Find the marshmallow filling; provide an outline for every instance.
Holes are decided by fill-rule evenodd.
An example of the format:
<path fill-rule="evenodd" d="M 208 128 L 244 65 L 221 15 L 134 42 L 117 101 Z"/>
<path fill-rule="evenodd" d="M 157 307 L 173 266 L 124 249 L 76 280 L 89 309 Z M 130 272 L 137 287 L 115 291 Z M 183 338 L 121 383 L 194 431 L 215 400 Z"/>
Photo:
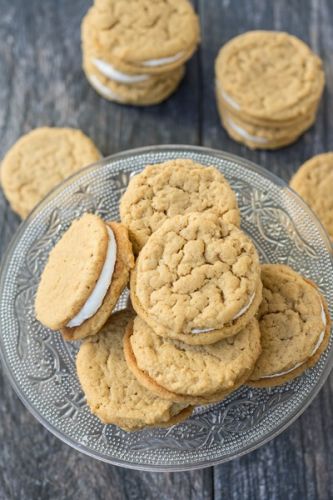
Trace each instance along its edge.
<path fill-rule="evenodd" d="M 109 238 L 108 246 L 105 261 L 101 273 L 91 294 L 77 315 L 68 322 L 66 326 L 71 328 L 79 326 L 86 320 L 93 316 L 98 310 L 102 304 L 106 294 L 110 286 L 116 261 L 117 253 L 117 246 L 114 234 L 111 228 L 107 225 L 107 230 Z"/>
<path fill-rule="evenodd" d="M 150 78 L 150 75 L 144 74 L 141 75 L 139 74 L 132 75 L 123 73 L 119 71 L 112 65 L 100 59 L 92 58 L 92 62 L 97 69 L 105 76 L 110 79 L 119 83 L 130 84 L 142 82 Z"/>
<path fill-rule="evenodd" d="M 176 55 L 168 57 L 157 59 L 153 59 L 144 61 L 141 65 L 148 67 L 153 67 L 165 65 L 175 62 L 181 58 L 184 52 L 180 52 L 176 54 Z"/>

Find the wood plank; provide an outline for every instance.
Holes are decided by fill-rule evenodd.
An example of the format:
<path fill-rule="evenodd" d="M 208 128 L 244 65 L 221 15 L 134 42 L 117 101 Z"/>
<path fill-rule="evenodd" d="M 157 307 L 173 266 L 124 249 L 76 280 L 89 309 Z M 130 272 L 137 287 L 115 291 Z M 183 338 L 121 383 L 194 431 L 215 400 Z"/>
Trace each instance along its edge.
<path fill-rule="evenodd" d="M 333 137 L 329 132 L 332 127 L 333 65 L 332 53 L 333 37 L 332 23 L 333 19 L 332 2 L 311 0 L 281 0 L 277 2 L 263 2 L 259 0 L 218 1 L 211 3 L 200 0 L 200 12 L 204 36 L 201 55 L 203 79 L 203 106 L 202 140 L 204 145 L 224 150 L 245 157 L 275 173 L 287 181 L 300 164 L 313 155 L 333 148 Z M 316 123 L 295 145 L 273 152 L 254 152 L 231 140 L 220 126 L 214 99 L 213 70 L 214 59 L 221 45 L 237 34 L 253 29 L 272 29 L 285 30 L 298 36 L 311 45 L 324 59 L 327 82 L 324 98 L 320 108 Z M 332 497 L 333 486 L 332 431 L 332 389 L 333 379 L 332 375 L 319 395 L 305 414 L 280 436 L 260 449 L 246 456 L 215 468 L 214 475 L 214 490 L 216 499 L 284 499 L 327 499 Z"/>

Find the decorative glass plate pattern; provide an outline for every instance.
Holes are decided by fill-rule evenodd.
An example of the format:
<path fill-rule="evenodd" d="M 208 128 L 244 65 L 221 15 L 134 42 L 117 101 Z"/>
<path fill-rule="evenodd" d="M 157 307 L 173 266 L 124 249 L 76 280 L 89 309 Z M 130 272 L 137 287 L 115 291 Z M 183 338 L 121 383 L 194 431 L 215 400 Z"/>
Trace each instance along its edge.
<path fill-rule="evenodd" d="M 1 272 L 0 343 L 3 365 L 15 390 L 26 406 L 45 427 L 71 446 L 100 460 L 132 468 L 151 470 L 184 470 L 208 466 L 228 460 L 252 450 L 277 435 L 296 419 L 311 401 L 326 379 L 332 366 L 332 341 L 317 365 L 295 381 L 273 389 L 251 389 L 244 386 L 221 403 L 199 408 L 189 420 L 169 429 L 145 430 L 129 434 L 112 425 L 104 425 L 88 411 L 75 371 L 75 354 L 79 345 L 64 342 L 59 334 L 42 327 L 34 317 L 34 297 L 40 274 L 51 248 L 74 218 L 87 211 L 96 213 L 106 219 L 117 219 L 119 199 L 131 176 L 146 165 L 180 157 L 188 157 L 206 165 L 214 165 L 223 172 L 237 193 L 242 215 L 242 227 L 254 240 L 263 261 L 286 263 L 315 281 L 326 296 L 332 315 L 333 295 L 333 271 L 331 246 L 322 227 L 304 203 L 277 177 L 243 159 L 224 153 L 203 148 L 180 146 L 162 146 L 135 150 L 118 154 L 101 161 L 77 174 L 51 193 L 19 228 L 4 259 Z M 125 306 L 127 297 L 125 292 L 119 302 L 118 309 Z"/>

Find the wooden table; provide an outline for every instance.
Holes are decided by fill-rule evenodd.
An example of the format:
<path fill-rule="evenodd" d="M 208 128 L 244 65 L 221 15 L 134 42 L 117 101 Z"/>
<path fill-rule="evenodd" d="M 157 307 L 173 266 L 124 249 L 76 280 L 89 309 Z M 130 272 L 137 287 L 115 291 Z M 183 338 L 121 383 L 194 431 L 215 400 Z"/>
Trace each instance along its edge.
<path fill-rule="evenodd" d="M 0 0 L 0 155 L 4 153 L 19 136 L 37 126 L 45 125 L 78 127 L 91 136 L 105 155 L 144 145 L 178 143 L 210 146 L 243 156 L 276 173 L 286 181 L 302 162 L 314 154 L 333 149 L 333 1 L 327 0 L 197 0 L 195 6 L 201 17 L 202 43 L 199 51 L 190 62 L 185 80 L 177 94 L 160 106 L 142 109 L 111 104 L 101 98 L 90 88 L 81 71 L 80 38 L 80 21 L 90 4 L 90 0 Z M 12 390 L 6 378 L 2 375 L 0 382 L 0 500 L 47 499 L 93 500 L 102 499 L 182 499 L 264 499 L 305 500 L 333 498 L 333 375 L 327 382 L 317 398 L 298 421 L 276 439 L 241 459 L 208 469 L 181 473 L 146 473 L 127 470 L 98 462 L 71 449 L 45 430 L 25 409 Z M 214 59 L 220 46 L 232 37 L 250 29 L 286 30 L 304 39 L 324 58 L 327 84 L 316 125 L 295 145 L 276 152 L 253 152 L 229 139 L 220 125 L 214 98 Z M 0 192 L 0 247 L 2 254 L 19 223 Z"/>

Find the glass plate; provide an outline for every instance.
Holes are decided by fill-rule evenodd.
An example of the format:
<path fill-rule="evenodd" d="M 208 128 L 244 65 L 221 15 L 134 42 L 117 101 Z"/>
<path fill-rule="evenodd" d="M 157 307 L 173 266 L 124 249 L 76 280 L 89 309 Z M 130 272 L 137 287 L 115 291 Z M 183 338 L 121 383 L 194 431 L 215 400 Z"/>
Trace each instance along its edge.
<path fill-rule="evenodd" d="M 333 274 L 331 245 L 320 223 L 302 201 L 279 179 L 267 171 L 243 159 L 218 151 L 198 147 L 178 146 L 163 146 L 138 149 L 117 154 L 81 171 L 54 190 L 19 228 L 4 259 L 1 272 L 0 342 L 3 365 L 16 392 L 33 415 L 48 429 L 69 445 L 95 458 L 126 467 L 149 470 L 183 470 L 203 467 L 219 463 L 247 453 L 275 436 L 288 426 L 301 414 L 317 393 L 326 379 L 332 366 L 332 342 L 315 367 L 296 380 L 273 389 L 259 389 L 241 388 L 221 403 L 199 408 L 189 420 L 169 429 L 157 429 L 128 433 L 112 425 L 103 425 L 88 409 L 75 372 L 75 355 L 78 347 L 77 343 L 65 343 L 59 333 L 54 333 L 40 325 L 34 317 L 34 298 L 40 274 L 50 250 L 74 218 L 87 211 L 94 212 L 106 219 L 117 219 L 119 199 L 131 176 L 146 165 L 180 157 L 192 159 L 206 165 L 213 165 L 223 172 L 237 194 L 242 216 L 242 228 L 253 238 L 263 262 L 286 263 L 315 281 L 327 298 L 332 315 L 333 293 Z M 118 309 L 125 307 L 127 297 L 125 292 L 119 301 Z"/>

